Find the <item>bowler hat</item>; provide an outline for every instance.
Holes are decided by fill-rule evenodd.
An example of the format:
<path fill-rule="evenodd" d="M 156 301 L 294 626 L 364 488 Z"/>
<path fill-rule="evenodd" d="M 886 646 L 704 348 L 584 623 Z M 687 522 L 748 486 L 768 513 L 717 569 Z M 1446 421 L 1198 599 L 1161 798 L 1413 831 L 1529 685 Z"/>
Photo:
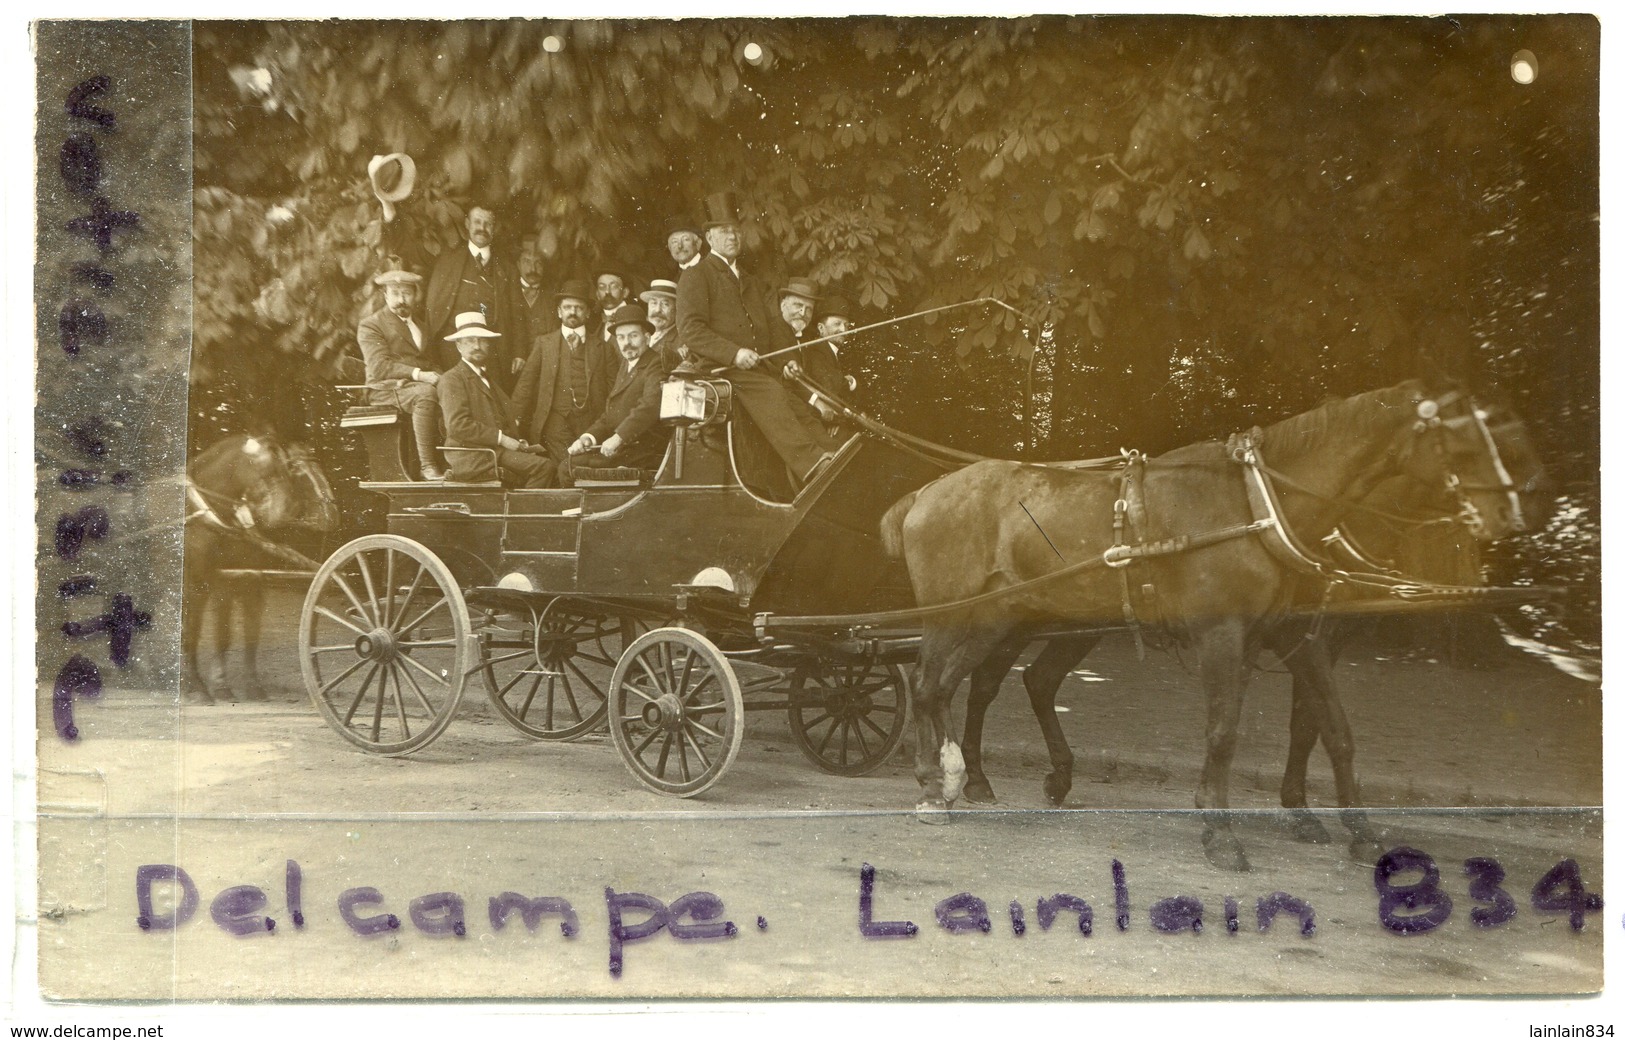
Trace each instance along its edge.
<path fill-rule="evenodd" d="M 791 278 L 779 291 L 780 298 L 793 295 L 804 298 L 810 301 L 816 301 L 820 298 L 817 292 L 817 286 L 808 278 Z"/>
<path fill-rule="evenodd" d="M 584 280 L 578 279 L 572 279 L 563 283 L 559 290 L 553 294 L 555 299 L 574 299 L 586 304 L 593 299 L 592 291 Z"/>
<path fill-rule="evenodd" d="M 816 309 L 816 314 L 819 321 L 828 317 L 837 316 L 852 321 L 856 310 L 848 299 L 837 293 L 824 298 Z"/>
<path fill-rule="evenodd" d="M 664 236 L 668 239 L 674 234 L 680 231 L 685 231 L 693 234 L 697 237 L 703 237 L 700 223 L 687 214 L 669 218 L 664 225 Z"/>
<path fill-rule="evenodd" d="M 619 307 L 606 321 L 606 327 L 612 331 L 622 325 L 631 324 L 637 324 L 642 326 L 646 332 L 652 332 L 654 328 L 653 324 L 649 321 L 644 307 L 638 304 L 627 303 Z"/>

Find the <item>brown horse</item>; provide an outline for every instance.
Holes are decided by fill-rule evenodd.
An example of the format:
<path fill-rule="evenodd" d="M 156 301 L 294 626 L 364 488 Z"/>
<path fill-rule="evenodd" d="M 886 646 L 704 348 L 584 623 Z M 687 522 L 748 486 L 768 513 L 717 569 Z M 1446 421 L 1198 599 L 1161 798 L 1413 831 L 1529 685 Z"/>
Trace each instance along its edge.
<path fill-rule="evenodd" d="M 1191 445 L 1146 462 L 1130 523 L 1137 528 L 1132 546 L 1114 526 L 1114 504 L 1126 496 L 1119 472 L 980 462 L 945 477 L 895 504 L 880 524 L 887 547 L 905 557 L 918 605 L 945 608 L 925 622 L 913 693 L 921 817 L 952 805 L 965 783 L 964 762 L 948 721 L 957 684 L 1023 626 L 1058 621 L 1082 627 L 1113 625 L 1123 616 L 1125 589 L 1153 585 L 1160 624 L 1194 652 L 1207 698 L 1206 754 L 1195 802 L 1205 812 L 1203 841 L 1210 861 L 1224 869 L 1247 870 L 1246 857 L 1230 826 L 1228 781 L 1242 699 L 1251 664 L 1270 629 L 1297 605 L 1303 573 L 1289 562 L 1292 545 L 1317 545 L 1361 499 L 1387 478 L 1403 474 L 1456 495 L 1478 538 L 1497 538 L 1526 522 L 1520 487 L 1512 479 L 1524 441 L 1498 443 L 1491 415 L 1461 391 L 1416 380 L 1331 403 L 1268 428 L 1250 442 L 1231 447 L 1212 442 Z M 1125 565 L 1135 568 L 1128 583 L 1112 571 Z"/>
<path fill-rule="evenodd" d="M 268 699 L 257 672 L 257 654 L 265 588 L 259 580 L 224 575 L 224 570 L 285 569 L 290 564 L 264 532 L 299 527 L 330 531 L 337 527 L 338 515 L 329 483 L 304 446 L 284 446 L 272 437 L 237 434 L 218 442 L 197 455 L 187 468 L 188 515 L 184 527 L 182 633 L 184 699 L 192 703 Z M 237 698 L 226 679 L 225 658 L 233 636 L 233 613 L 242 608 L 244 669 Z M 198 649 L 205 607 L 213 603 L 215 658 L 204 677 L 198 666 Z"/>
<path fill-rule="evenodd" d="M 1331 670 L 1359 619 L 1330 610 L 1325 616 L 1290 615 L 1269 628 L 1262 640 L 1293 676 L 1288 755 L 1281 790 L 1281 805 L 1290 811 L 1289 826 L 1301 841 L 1328 842 L 1332 839 L 1318 819 L 1307 811 L 1307 763 L 1316 744 L 1324 744 L 1339 782 L 1343 808 L 1361 805 L 1353 765 L 1354 743 Z M 1399 476 L 1383 483 L 1346 516 L 1328 549 L 1329 560 L 1355 573 L 1386 573 L 1436 585 L 1469 587 L 1481 584 L 1477 541 L 1452 512 L 1459 505 L 1452 493 Z M 1069 633 L 1051 637 L 1022 674 L 1022 682 L 1050 754 L 1051 768 L 1042 785 L 1051 804 L 1062 805 L 1072 786 L 1073 756 L 1054 706 L 1061 682 L 1098 643 L 1099 634 Z M 968 777 L 962 797 L 971 802 L 987 803 L 997 800 L 982 767 L 981 739 L 986 714 L 1011 667 L 1030 641 L 1017 633 L 972 671 L 962 746 Z M 1351 848 L 1356 856 L 1375 856 L 1380 850 L 1363 814 L 1347 811 L 1341 816 L 1352 837 Z M 1319 613 L 1323 589 L 1315 587 L 1301 609 Z M 1541 483 L 1538 469 L 1521 476 L 1528 487 Z M 1500 439 L 1514 439 L 1505 427 Z"/>

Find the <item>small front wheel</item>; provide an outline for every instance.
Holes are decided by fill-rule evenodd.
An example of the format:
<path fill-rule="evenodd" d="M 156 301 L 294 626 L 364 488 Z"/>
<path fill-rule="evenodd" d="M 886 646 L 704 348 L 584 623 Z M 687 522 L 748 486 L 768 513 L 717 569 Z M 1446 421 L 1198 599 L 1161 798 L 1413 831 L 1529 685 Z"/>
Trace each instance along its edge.
<path fill-rule="evenodd" d="M 743 737 L 743 693 L 731 663 L 709 639 L 683 628 L 660 628 L 638 637 L 622 655 L 611 678 L 609 721 L 612 740 L 632 774 L 644 786 L 659 793 L 691 798 L 716 784 L 737 754 Z"/>
<path fill-rule="evenodd" d="M 897 749 L 904 737 L 909 697 L 907 672 L 895 665 L 872 663 L 840 664 L 797 670 L 791 681 L 789 719 L 792 734 L 803 755 L 828 773 L 845 776 L 866 776 L 881 767 Z"/>

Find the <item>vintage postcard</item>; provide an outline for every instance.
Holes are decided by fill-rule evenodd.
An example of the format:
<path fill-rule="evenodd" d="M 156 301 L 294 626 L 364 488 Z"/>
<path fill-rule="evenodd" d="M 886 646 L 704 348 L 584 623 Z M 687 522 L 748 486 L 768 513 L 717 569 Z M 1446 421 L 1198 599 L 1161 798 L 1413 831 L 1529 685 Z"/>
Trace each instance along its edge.
<path fill-rule="evenodd" d="M 1515 997 L 1518 1036 L 1600 1036 L 1608 908 L 1604 869 L 1601 540 L 1600 22 L 1585 15 L 1348 18 L 1056 16 L 414 21 L 39 21 L 34 23 L 37 745 L 18 934 L 37 944 L 36 990 L 49 1007 L 180 1008 L 232 1002 L 952 999 Z"/>

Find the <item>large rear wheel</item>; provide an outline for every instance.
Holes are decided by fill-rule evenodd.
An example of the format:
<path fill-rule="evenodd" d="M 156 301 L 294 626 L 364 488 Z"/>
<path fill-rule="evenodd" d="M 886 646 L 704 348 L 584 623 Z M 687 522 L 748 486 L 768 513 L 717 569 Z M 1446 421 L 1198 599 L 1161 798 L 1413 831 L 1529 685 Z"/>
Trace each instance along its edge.
<path fill-rule="evenodd" d="M 432 742 L 450 722 L 461 698 L 472 652 L 468 611 L 460 588 L 450 570 L 434 553 L 411 539 L 385 534 L 364 536 L 341 547 L 319 568 L 305 599 L 299 627 L 299 653 L 304 683 L 317 709 L 339 734 L 362 749 L 385 755 L 406 755 Z"/>
<path fill-rule="evenodd" d="M 789 720 L 792 735 L 803 754 L 827 773 L 845 776 L 864 776 L 880 768 L 898 748 L 905 734 L 909 693 L 908 673 L 898 666 L 878 663 L 822 664 L 798 669 L 791 678 Z"/>

